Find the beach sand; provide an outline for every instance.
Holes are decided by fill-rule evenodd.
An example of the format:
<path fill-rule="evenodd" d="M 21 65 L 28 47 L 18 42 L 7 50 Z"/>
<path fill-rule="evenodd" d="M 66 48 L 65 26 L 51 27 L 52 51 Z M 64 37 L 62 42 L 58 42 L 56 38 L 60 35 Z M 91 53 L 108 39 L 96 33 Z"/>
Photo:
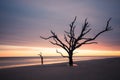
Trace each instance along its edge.
<path fill-rule="evenodd" d="M 70 67 L 66 64 L 68 63 L 51 64 L 49 65 L 45 65 L 39 66 L 41 65 L 33 66 L 20 67 L 14 68 L 4 69 L 0 69 L 0 80 L 120 80 L 120 58 L 110 58 L 108 59 L 93 60 L 83 61 L 74 62 L 79 65 L 78 66 Z"/>

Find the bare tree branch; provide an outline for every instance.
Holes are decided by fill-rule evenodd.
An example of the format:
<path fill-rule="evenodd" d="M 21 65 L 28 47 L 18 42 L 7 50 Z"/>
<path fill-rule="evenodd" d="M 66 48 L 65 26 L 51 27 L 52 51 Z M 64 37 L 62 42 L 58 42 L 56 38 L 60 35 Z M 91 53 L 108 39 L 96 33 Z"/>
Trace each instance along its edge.
<path fill-rule="evenodd" d="M 50 43 L 54 44 L 52 45 L 57 45 L 61 47 L 67 51 L 68 52 L 69 51 L 68 46 L 63 43 L 51 29 L 51 34 L 53 35 L 46 38 L 41 36 L 40 35 L 41 38 L 47 40 L 52 38 L 55 42 L 50 41 Z M 58 44 L 58 42 L 59 42 L 59 43 Z"/>
<path fill-rule="evenodd" d="M 83 35 L 84 35 L 90 32 L 92 30 L 90 29 L 86 31 Z"/>
<path fill-rule="evenodd" d="M 39 37 L 46 40 L 54 37 L 55 36 L 50 36 L 46 38 L 41 36 Z"/>
<path fill-rule="evenodd" d="M 56 49 L 56 52 L 59 53 L 62 57 L 67 58 L 70 56 L 65 56 L 60 52 Z"/>
<path fill-rule="evenodd" d="M 97 44 L 97 42 L 90 42 L 88 43 L 84 43 L 87 44 Z"/>
<path fill-rule="evenodd" d="M 69 43 L 68 38 L 67 38 L 65 34 L 64 33 L 64 38 L 67 43 L 68 45 Z"/>
<path fill-rule="evenodd" d="M 111 17 L 107 22 L 106 28 L 105 29 L 101 31 L 92 38 L 86 38 L 86 40 L 75 47 L 75 48 L 79 48 L 80 46 L 84 44 L 89 44 L 87 43 L 94 40 L 101 34 L 107 31 L 113 30 L 112 29 L 109 25 L 109 23 L 111 19 Z M 92 42 L 93 43 L 89 43 L 90 44 L 94 43 Z M 85 38 L 84 37 L 84 39 L 85 39 Z M 79 41 L 79 40 L 78 39 L 78 41 Z M 96 42 L 95 41 L 95 43 L 96 43 Z"/>
<path fill-rule="evenodd" d="M 107 31 L 113 30 L 112 29 L 110 25 L 109 27 L 109 23 L 111 19 L 111 17 L 107 22 L 106 28 L 93 37 L 92 40 L 94 40 L 101 34 Z"/>

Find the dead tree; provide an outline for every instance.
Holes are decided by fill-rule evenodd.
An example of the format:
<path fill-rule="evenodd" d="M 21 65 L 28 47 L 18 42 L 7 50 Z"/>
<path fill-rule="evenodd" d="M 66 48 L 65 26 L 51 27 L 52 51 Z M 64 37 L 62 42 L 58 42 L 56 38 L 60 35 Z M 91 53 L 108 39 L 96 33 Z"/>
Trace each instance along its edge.
<path fill-rule="evenodd" d="M 41 65 L 43 65 L 43 57 L 41 51 L 40 54 L 38 54 L 40 57 L 41 61 Z"/>
<path fill-rule="evenodd" d="M 105 32 L 112 30 L 111 26 L 109 26 L 109 21 L 110 23 L 111 17 L 107 22 L 105 28 L 92 37 L 89 38 L 84 36 L 86 35 L 92 30 L 89 25 L 87 19 L 85 19 L 85 20 L 80 33 L 79 32 L 78 37 L 75 33 L 76 24 L 75 26 L 76 18 L 76 16 L 69 26 L 70 27 L 68 31 L 65 31 L 64 38 L 65 42 L 61 41 L 63 40 L 59 38 L 56 33 L 51 30 L 51 36 L 47 37 L 48 38 L 40 36 L 40 38 L 45 39 L 43 40 L 47 40 L 52 39 L 52 41 L 49 41 L 51 44 L 56 45 L 62 48 L 68 53 L 69 65 L 72 66 L 73 66 L 73 51 L 78 48 L 85 44 L 93 44 L 98 42 L 93 42 L 98 36 Z M 61 54 L 61 56 L 65 57 L 67 56 L 63 56 L 63 54 L 57 51 L 57 52 Z"/>

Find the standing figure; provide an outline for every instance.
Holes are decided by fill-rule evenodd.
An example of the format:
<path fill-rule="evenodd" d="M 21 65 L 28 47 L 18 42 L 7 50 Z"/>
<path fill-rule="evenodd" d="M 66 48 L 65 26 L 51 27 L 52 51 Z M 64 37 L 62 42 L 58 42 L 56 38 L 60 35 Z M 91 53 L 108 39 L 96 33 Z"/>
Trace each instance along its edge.
<path fill-rule="evenodd" d="M 37 55 L 40 55 L 41 61 L 41 65 L 43 65 L 43 57 L 41 51 L 40 54 Z"/>

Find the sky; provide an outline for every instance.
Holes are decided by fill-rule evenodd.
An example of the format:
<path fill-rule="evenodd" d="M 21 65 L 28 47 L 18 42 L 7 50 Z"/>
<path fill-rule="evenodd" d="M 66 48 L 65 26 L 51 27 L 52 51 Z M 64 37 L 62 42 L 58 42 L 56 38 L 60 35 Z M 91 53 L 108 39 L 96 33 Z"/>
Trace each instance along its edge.
<path fill-rule="evenodd" d="M 50 30 L 52 30 L 61 37 L 61 40 L 63 40 L 64 30 L 68 30 L 69 29 L 69 25 L 73 20 L 76 15 L 77 17 L 76 26 L 77 26 L 76 30 L 76 34 L 79 34 L 81 26 L 83 25 L 85 19 L 87 18 L 91 28 L 92 28 L 92 31 L 90 32 L 90 36 L 93 36 L 98 32 L 104 29 L 105 26 L 108 19 L 111 18 L 110 25 L 112 26 L 113 30 L 105 33 L 99 36 L 96 40 L 98 43 L 97 45 L 93 44 L 91 45 L 87 45 L 83 46 L 78 49 L 78 52 L 81 51 L 81 55 L 115 55 L 120 56 L 120 8 L 119 10 L 120 4 L 120 0 L 0 0 L 0 56 L 34 56 L 38 54 L 39 52 L 43 52 L 45 56 L 46 55 L 54 55 L 54 54 L 57 47 L 60 51 L 64 52 L 63 50 L 58 47 L 54 46 L 49 43 L 49 41 L 42 40 L 39 35 L 46 36 L 50 36 Z M 95 52 L 99 50 L 99 53 Z M 86 53 L 87 54 L 82 54 L 82 53 Z"/>

